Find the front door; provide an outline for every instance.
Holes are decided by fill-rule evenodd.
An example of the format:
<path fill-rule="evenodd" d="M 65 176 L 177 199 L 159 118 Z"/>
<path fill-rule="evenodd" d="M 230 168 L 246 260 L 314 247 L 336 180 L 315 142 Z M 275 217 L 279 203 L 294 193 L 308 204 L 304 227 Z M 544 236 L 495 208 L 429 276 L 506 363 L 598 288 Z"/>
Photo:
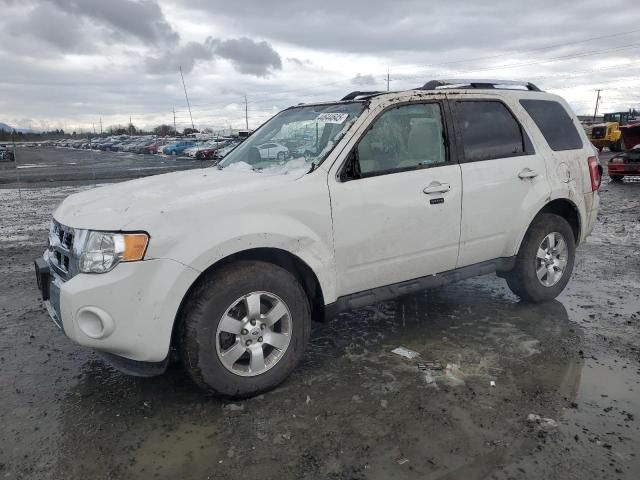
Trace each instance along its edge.
<path fill-rule="evenodd" d="M 388 109 L 379 115 L 359 141 L 343 166 L 339 178 L 330 176 L 329 183 L 333 218 L 336 271 L 339 295 L 344 295 L 446 271 L 455 268 L 458 253 L 462 191 L 460 166 L 450 159 L 444 125 L 442 106 L 437 102 L 398 106 Z"/>

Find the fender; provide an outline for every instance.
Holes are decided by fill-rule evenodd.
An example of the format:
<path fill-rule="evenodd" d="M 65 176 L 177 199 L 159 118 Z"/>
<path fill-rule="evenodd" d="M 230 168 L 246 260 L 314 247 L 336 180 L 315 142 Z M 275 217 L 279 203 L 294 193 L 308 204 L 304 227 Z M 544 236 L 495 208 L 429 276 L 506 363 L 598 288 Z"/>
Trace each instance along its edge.
<path fill-rule="evenodd" d="M 526 228 L 522 229 L 516 238 L 516 241 L 512 248 L 509 249 L 509 256 L 518 254 L 520 247 L 529 228 L 535 217 L 550 203 L 555 200 L 563 200 L 567 201 L 573 205 L 577 212 L 580 229 L 580 238 L 576 239 L 576 245 L 584 236 L 584 201 L 578 196 L 574 196 L 578 203 L 562 194 L 565 192 L 555 192 L 538 204 L 536 209 L 533 209 L 534 213 L 527 218 Z"/>
<path fill-rule="evenodd" d="M 335 270 L 332 246 L 332 236 L 330 218 L 327 219 L 326 229 L 315 230 L 308 225 L 288 216 L 271 214 L 266 217 L 259 213 L 236 214 L 232 216 L 216 217 L 216 228 L 207 230 L 213 234 L 200 231 L 198 235 L 192 235 L 164 253 L 166 257 L 174 259 L 202 273 L 213 265 L 230 256 L 255 248 L 271 248 L 283 250 L 297 257 L 311 268 L 317 277 L 326 302 L 330 302 L 336 299 Z M 233 237 L 220 238 L 226 232 L 233 232 Z"/>

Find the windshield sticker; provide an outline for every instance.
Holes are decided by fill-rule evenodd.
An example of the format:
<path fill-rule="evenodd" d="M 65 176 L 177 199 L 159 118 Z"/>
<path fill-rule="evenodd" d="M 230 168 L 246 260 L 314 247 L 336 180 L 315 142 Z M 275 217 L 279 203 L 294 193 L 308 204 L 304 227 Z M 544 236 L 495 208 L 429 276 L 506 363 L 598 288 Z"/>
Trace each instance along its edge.
<path fill-rule="evenodd" d="M 348 117 L 348 113 L 321 113 L 316 120 L 319 121 L 323 121 L 327 123 L 342 124 Z"/>

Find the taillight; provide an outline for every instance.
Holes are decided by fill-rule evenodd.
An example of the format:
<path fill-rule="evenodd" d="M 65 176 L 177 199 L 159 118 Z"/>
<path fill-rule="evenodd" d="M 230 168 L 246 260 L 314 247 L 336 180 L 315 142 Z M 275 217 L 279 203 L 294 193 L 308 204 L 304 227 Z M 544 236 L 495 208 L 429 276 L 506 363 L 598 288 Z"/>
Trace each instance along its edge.
<path fill-rule="evenodd" d="M 597 191 L 601 184 L 601 178 L 602 168 L 596 156 L 592 156 L 588 158 L 588 163 L 591 182 L 592 191 Z"/>

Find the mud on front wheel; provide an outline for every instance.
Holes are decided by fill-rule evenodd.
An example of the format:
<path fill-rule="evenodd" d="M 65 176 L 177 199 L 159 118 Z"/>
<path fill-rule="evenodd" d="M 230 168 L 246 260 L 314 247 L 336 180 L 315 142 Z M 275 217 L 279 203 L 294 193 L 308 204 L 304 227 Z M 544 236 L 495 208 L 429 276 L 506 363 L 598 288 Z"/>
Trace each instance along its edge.
<path fill-rule="evenodd" d="M 310 306 L 305 291 L 292 273 L 276 265 L 260 261 L 238 261 L 221 267 L 205 277 L 189 296 L 180 318 L 180 352 L 184 366 L 194 381 L 203 389 L 219 396 L 230 398 L 242 398 L 252 396 L 272 389 L 285 380 L 301 360 L 309 337 L 311 320 Z"/>
<path fill-rule="evenodd" d="M 505 275 L 509 288 L 524 301 L 539 303 L 551 300 L 558 296 L 566 286 L 569 280 L 573 269 L 575 257 L 575 238 L 572 228 L 564 218 L 554 214 L 544 213 L 537 216 L 531 224 L 522 243 L 516 259 L 515 267 Z"/>

